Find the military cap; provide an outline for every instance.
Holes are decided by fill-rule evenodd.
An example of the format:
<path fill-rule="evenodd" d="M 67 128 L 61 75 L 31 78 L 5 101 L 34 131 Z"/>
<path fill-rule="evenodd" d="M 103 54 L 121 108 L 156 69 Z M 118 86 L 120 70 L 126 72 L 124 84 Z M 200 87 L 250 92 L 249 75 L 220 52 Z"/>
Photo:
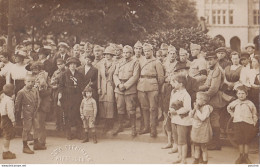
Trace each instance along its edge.
<path fill-rule="evenodd" d="M 253 47 L 251 48 L 255 49 L 255 44 L 251 43 L 247 43 L 245 47 L 246 50 L 248 47 Z"/>
<path fill-rule="evenodd" d="M 172 51 L 176 52 L 176 48 L 174 46 L 170 45 L 168 48 L 168 52 Z"/>
<path fill-rule="evenodd" d="M 165 50 L 168 49 L 168 45 L 166 43 L 162 43 L 160 47 L 161 50 Z"/>
<path fill-rule="evenodd" d="M 113 46 L 109 46 L 105 49 L 104 54 L 110 54 L 114 56 L 116 55 L 116 52 L 114 47 Z"/>
<path fill-rule="evenodd" d="M 204 92 L 197 92 L 196 94 L 196 98 L 201 98 L 206 101 L 208 101 L 210 98 L 208 94 Z"/>
<path fill-rule="evenodd" d="M 240 56 L 240 60 L 244 59 L 248 59 L 250 56 L 251 55 L 247 52 L 243 51 L 244 52 L 241 52 Z"/>
<path fill-rule="evenodd" d="M 12 84 L 5 84 L 3 87 L 3 93 L 10 96 L 10 95 L 14 94 L 14 85 Z"/>
<path fill-rule="evenodd" d="M 188 71 L 189 67 L 185 64 L 187 63 L 177 62 L 177 64 L 176 64 L 174 72 L 176 72 L 183 69 L 187 69 Z"/>
<path fill-rule="evenodd" d="M 201 46 L 197 44 L 191 43 L 190 46 L 190 50 L 200 50 L 201 48 Z"/>
<path fill-rule="evenodd" d="M 58 47 L 63 46 L 67 48 L 68 50 L 69 46 L 67 43 L 63 42 L 59 42 Z"/>
<path fill-rule="evenodd" d="M 205 59 L 208 60 L 206 59 L 213 58 L 217 58 L 217 56 L 215 52 L 208 52 L 206 55 Z"/>
<path fill-rule="evenodd" d="M 129 52 L 133 53 L 133 48 L 131 46 L 127 45 L 125 45 L 123 49 L 124 50 L 131 51 Z"/>
<path fill-rule="evenodd" d="M 224 47 L 220 47 L 216 49 L 215 52 L 216 54 L 220 52 L 223 52 L 227 54 L 227 49 Z"/>
<path fill-rule="evenodd" d="M 182 48 L 180 48 L 179 53 L 179 55 L 185 55 L 183 54 L 187 55 L 188 54 L 187 50 L 186 50 Z"/>
<path fill-rule="evenodd" d="M 21 50 L 17 50 L 15 53 L 15 56 L 20 56 L 25 58 L 26 56 L 27 58 L 27 55 L 25 51 Z"/>
<path fill-rule="evenodd" d="M 99 45 L 95 45 L 93 50 L 100 51 L 98 50 L 102 50 L 102 47 Z"/>
<path fill-rule="evenodd" d="M 84 49 L 87 50 L 92 50 L 93 49 L 93 45 L 91 44 L 92 43 L 86 42 L 84 46 Z"/>
<path fill-rule="evenodd" d="M 121 44 L 117 45 L 116 44 L 116 49 L 119 50 L 123 50 L 123 45 Z"/>
<path fill-rule="evenodd" d="M 134 46 L 134 48 L 142 48 L 143 47 L 141 42 L 139 41 L 137 41 Z"/>
<path fill-rule="evenodd" d="M 81 46 L 85 46 L 86 43 L 82 41 L 81 41 L 79 45 Z"/>
<path fill-rule="evenodd" d="M 153 48 L 151 44 L 145 43 L 143 45 L 143 50 L 152 50 Z"/>
<path fill-rule="evenodd" d="M 65 64 L 65 62 L 62 58 L 58 58 L 56 62 L 58 63 L 56 64 Z"/>
<path fill-rule="evenodd" d="M 74 50 L 80 50 L 80 45 L 79 44 L 75 44 L 73 47 Z"/>
<path fill-rule="evenodd" d="M 78 58 L 74 57 L 69 57 L 66 62 L 66 66 L 69 66 L 69 64 L 74 63 L 78 66 L 80 65 L 80 62 Z"/>

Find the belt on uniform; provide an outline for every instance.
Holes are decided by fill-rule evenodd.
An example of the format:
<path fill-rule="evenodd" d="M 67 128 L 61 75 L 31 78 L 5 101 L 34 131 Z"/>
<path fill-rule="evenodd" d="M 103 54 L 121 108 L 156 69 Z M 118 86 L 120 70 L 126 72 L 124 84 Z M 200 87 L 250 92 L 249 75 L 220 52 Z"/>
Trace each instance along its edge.
<path fill-rule="evenodd" d="M 153 76 L 145 75 L 141 75 L 140 78 L 144 78 L 149 79 L 157 78 L 157 76 Z"/>

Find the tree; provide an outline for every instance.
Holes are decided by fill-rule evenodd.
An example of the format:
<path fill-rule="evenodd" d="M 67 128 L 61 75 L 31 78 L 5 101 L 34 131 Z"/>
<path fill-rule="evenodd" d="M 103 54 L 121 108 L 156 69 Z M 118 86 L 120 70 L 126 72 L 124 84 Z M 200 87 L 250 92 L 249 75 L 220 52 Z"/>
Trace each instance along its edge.
<path fill-rule="evenodd" d="M 105 0 L 79 0 L 75 1 L 69 0 L 16 0 L 16 5 L 15 9 L 16 13 L 15 24 L 14 26 L 17 37 L 19 33 L 27 33 L 32 31 L 34 27 L 38 33 L 45 34 L 52 33 L 57 35 L 63 32 L 77 36 L 80 40 L 86 37 L 88 41 L 101 44 L 111 42 L 126 44 L 133 44 L 138 40 L 145 39 L 148 34 L 152 34 L 159 31 L 187 27 L 197 26 L 198 22 L 196 15 L 195 4 L 187 0 Z"/>
<path fill-rule="evenodd" d="M 169 45 L 173 45 L 178 51 L 181 47 L 189 51 L 190 53 L 190 43 L 193 43 L 201 45 L 203 50 L 207 52 L 215 51 L 218 47 L 224 46 L 224 43 L 220 40 L 215 38 L 215 39 L 212 38 L 203 32 L 198 28 L 181 28 L 183 29 L 164 31 L 156 32 L 155 34 L 149 35 L 145 41 L 150 43 L 158 50 L 161 44 L 162 43 L 166 43 Z"/>

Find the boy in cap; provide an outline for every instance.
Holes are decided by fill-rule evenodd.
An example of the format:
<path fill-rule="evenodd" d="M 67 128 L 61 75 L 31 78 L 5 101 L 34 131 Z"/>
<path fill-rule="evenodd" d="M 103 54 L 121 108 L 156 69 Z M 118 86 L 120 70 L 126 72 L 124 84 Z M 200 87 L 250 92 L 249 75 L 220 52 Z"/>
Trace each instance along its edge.
<path fill-rule="evenodd" d="M 80 112 L 81 118 L 83 122 L 83 126 L 85 130 L 85 137 L 82 143 L 88 142 L 89 140 L 89 128 L 91 132 L 92 131 L 93 142 L 96 144 L 97 142 L 95 128 L 95 124 L 97 113 L 97 106 L 96 102 L 92 97 L 92 88 L 88 85 L 87 85 L 82 93 L 83 95 L 83 99 L 80 106 Z"/>
<path fill-rule="evenodd" d="M 3 93 L 1 96 L 0 108 L 1 120 L 1 126 L 3 130 L 4 137 L 3 146 L 3 153 L 2 155 L 3 159 L 15 159 L 16 157 L 16 155 L 9 150 L 11 138 L 12 140 L 15 136 L 15 131 L 14 127 L 16 123 L 15 124 L 14 107 L 14 101 L 12 97 L 14 94 L 14 85 L 10 84 L 6 84 L 3 88 Z"/>
<path fill-rule="evenodd" d="M 241 83 L 246 86 L 249 87 L 250 87 L 250 78 L 249 76 L 251 67 L 250 62 L 250 56 L 248 52 L 241 52 L 240 60 L 240 64 L 243 66 L 240 73 L 240 80 L 239 78 L 240 83 Z"/>
<path fill-rule="evenodd" d="M 63 113 L 62 109 L 58 104 L 58 86 L 62 75 L 65 71 L 65 61 L 63 59 L 59 58 L 58 60 L 57 58 L 57 66 L 58 68 L 54 73 L 51 78 L 50 86 L 52 87 L 53 91 L 53 97 L 52 95 L 53 102 L 53 106 L 54 112 L 56 115 L 56 130 L 60 131 L 63 130 L 64 130 Z"/>

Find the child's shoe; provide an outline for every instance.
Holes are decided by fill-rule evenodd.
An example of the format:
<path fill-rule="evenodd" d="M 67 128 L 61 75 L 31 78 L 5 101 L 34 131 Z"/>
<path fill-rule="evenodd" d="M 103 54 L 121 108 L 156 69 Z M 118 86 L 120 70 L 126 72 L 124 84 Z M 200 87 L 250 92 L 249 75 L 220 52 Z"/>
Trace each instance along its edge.
<path fill-rule="evenodd" d="M 17 156 L 13 153 L 9 151 L 5 152 L 4 151 L 2 155 L 3 159 L 15 159 L 16 157 Z"/>
<path fill-rule="evenodd" d="M 209 162 L 207 161 L 203 161 L 202 164 L 207 164 Z"/>

